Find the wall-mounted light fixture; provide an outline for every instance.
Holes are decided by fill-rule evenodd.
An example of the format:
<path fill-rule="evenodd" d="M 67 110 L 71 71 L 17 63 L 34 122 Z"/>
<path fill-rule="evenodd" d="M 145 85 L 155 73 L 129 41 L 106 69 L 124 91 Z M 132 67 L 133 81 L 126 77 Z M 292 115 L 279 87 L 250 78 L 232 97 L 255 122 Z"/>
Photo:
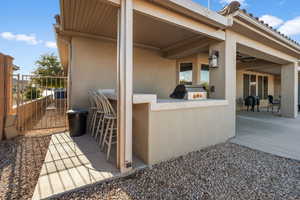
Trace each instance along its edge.
<path fill-rule="evenodd" d="M 219 67 L 219 52 L 217 51 L 212 51 L 209 57 L 209 67 L 211 68 L 215 68 Z"/>

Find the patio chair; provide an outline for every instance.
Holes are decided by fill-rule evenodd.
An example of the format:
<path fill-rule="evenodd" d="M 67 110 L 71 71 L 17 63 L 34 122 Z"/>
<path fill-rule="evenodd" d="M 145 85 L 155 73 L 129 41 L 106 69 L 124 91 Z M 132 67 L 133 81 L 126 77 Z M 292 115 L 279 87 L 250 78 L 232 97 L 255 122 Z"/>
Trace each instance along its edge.
<path fill-rule="evenodd" d="M 103 135 L 101 147 L 101 150 L 107 149 L 107 160 L 109 160 L 110 156 L 111 147 L 112 145 L 117 143 L 117 116 L 115 111 L 113 107 L 109 101 L 106 96 L 100 93 L 102 103 L 104 111 L 103 119 L 100 137 Z"/>
<path fill-rule="evenodd" d="M 249 111 L 249 107 L 251 107 L 250 111 L 251 110 L 253 112 L 255 112 L 255 106 L 257 106 L 257 112 L 260 112 L 259 105 L 260 107 L 260 98 L 257 96 L 248 96 L 245 100 L 245 106 L 247 107 L 247 111 Z"/>
<path fill-rule="evenodd" d="M 91 132 L 93 137 L 97 140 L 98 135 L 99 131 L 100 124 L 102 121 L 103 116 L 104 112 L 103 109 L 103 105 L 102 105 L 100 100 L 99 99 L 99 95 L 97 91 L 93 91 L 92 96 L 94 103 L 95 101 L 96 108 L 93 114 L 92 124 L 92 128 Z"/>
<path fill-rule="evenodd" d="M 87 130 L 90 131 L 92 130 L 92 126 L 95 113 L 97 108 L 96 106 L 96 102 L 95 102 L 93 97 L 92 96 L 94 95 L 94 91 L 93 90 L 89 90 L 88 93 L 89 106 L 88 117 L 88 123 Z"/>
<path fill-rule="evenodd" d="M 274 100 L 274 97 L 272 95 L 268 95 L 268 101 L 267 112 L 269 112 L 269 110 L 270 106 L 272 110 L 272 114 L 274 111 L 274 106 L 277 106 L 277 112 L 279 112 L 281 107 L 281 105 L 280 100 Z"/>
<path fill-rule="evenodd" d="M 101 110 L 102 111 L 98 112 L 97 120 L 98 118 L 97 124 L 96 122 L 97 126 L 95 136 L 95 138 L 97 141 L 101 149 L 101 146 L 103 141 L 104 133 L 106 129 L 107 125 L 107 122 L 104 117 L 108 114 L 110 113 L 109 109 L 106 104 L 105 99 L 106 98 L 101 91 L 97 91 L 95 96 L 96 96 L 97 101 L 97 105 L 98 103 L 100 108 L 101 106 Z"/>

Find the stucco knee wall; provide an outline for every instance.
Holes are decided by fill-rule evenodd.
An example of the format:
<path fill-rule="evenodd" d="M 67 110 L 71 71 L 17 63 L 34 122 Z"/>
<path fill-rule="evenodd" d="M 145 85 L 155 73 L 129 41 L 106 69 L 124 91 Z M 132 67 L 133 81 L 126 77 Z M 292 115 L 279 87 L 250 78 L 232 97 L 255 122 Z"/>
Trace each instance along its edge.
<path fill-rule="evenodd" d="M 116 88 L 117 80 L 117 50 L 116 43 L 79 37 L 72 38 L 71 68 L 70 77 L 71 81 L 70 90 L 70 99 L 71 107 L 88 107 L 87 91 L 90 89 L 99 89 Z M 167 98 L 176 85 L 176 61 L 164 58 L 157 51 L 139 48 L 134 48 L 133 84 L 133 89 L 135 93 L 150 93 L 157 94 L 159 98 Z"/>
<path fill-rule="evenodd" d="M 172 110 L 166 111 L 150 112 L 149 131 L 148 163 L 153 164 L 189 153 L 190 152 L 199 150 L 206 147 L 226 141 L 235 135 L 235 115 L 234 108 L 231 104 L 227 106 L 208 107 L 193 109 Z"/>

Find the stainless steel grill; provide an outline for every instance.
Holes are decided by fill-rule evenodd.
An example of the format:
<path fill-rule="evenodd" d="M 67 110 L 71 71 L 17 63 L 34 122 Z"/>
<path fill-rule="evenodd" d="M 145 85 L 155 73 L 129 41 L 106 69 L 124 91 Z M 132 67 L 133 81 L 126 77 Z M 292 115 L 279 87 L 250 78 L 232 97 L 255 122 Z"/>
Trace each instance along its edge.
<path fill-rule="evenodd" d="M 185 99 L 188 100 L 196 100 L 207 99 L 207 93 L 205 89 L 201 86 L 196 86 L 186 85 L 186 89 L 187 93 L 186 92 Z"/>

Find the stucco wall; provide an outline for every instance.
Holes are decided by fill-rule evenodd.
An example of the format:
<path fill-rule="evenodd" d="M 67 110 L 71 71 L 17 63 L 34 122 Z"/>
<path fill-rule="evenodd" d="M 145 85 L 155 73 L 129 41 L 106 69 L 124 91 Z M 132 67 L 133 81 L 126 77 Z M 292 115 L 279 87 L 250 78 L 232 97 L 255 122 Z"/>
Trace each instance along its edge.
<path fill-rule="evenodd" d="M 235 110 L 236 88 L 236 61 L 235 56 L 236 52 L 235 39 L 230 32 L 226 32 L 226 41 L 210 47 L 210 50 L 219 50 L 219 63 L 220 67 L 215 69 L 210 72 L 210 84 L 216 87 L 216 89 L 213 94 L 216 99 L 224 99 L 229 103 L 221 106 L 214 105 L 213 106 L 189 108 L 171 109 L 168 110 L 150 111 L 149 121 L 148 164 L 153 164 L 176 157 L 183 155 L 189 152 L 196 151 L 208 146 L 224 142 L 228 139 L 235 136 L 235 118 L 236 114 Z"/>
<path fill-rule="evenodd" d="M 71 107 L 84 107 L 88 106 L 87 93 L 88 89 L 111 88 L 116 88 L 117 71 L 117 54 L 116 43 L 77 37 L 72 38 L 71 72 L 70 76 L 72 82 L 71 87 L 71 93 L 70 97 Z M 134 48 L 134 64 L 133 85 L 135 93 L 153 93 L 158 95 L 158 98 L 167 98 L 176 85 L 176 61 L 163 58 L 157 51 L 148 50 L 139 48 Z"/>
<path fill-rule="evenodd" d="M 133 148 L 133 154 L 143 161 L 143 162 L 148 163 L 148 159 L 149 159 L 148 155 L 149 151 L 148 152 L 149 144 L 149 104 L 134 104 L 133 107 L 133 138 L 132 136 L 133 142 L 132 140 Z"/>
<path fill-rule="evenodd" d="M 208 107 L 192 109 L 169 110 L 165 111 L 156 111 L 150 113 L 149 151 L 149 156 L 148 163 L 153 164 L 188 153 L 189 152 L 196 151 L 202 148 L 222 142 L 223 142 L 235 135 L 232 125 L 233 123 L 232 118 L 228 116 L 228 112 L 232 112 L 230 106 L 217 106 L 215 107 Z"/>
<path fill-rule="evenodd" d="M 280 95 L 281 97 L 281 79 L 280 75 L 276 76 L 274 78 L 274 96 L 277 100 L 279 97 Z"/>

